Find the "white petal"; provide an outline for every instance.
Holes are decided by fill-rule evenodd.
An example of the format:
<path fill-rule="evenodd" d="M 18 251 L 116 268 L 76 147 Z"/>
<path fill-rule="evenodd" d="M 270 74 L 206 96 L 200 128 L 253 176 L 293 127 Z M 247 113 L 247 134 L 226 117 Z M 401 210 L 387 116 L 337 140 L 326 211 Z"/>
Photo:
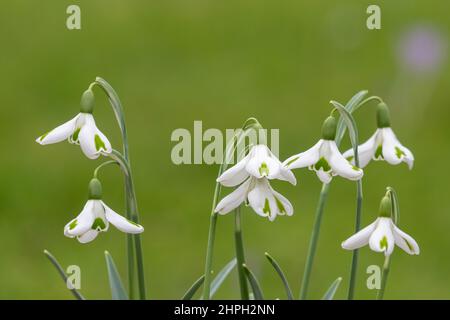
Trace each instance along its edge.
<path fill-rule="evenodd" d="M 411 151 L 407 148 L 403 146 L 400 147 L 400 148 L 405 154 L 403 157 L 403 161 L 407 164 L 409 169 L 411 170 L 413 168 L 414 162 L 414 157 Z"/>
<path fill-rule="evenodd" d="M 370 161 L 374 156 L 378 145 L 377 144 L 378 136 L 380 135 L 379 130 L 381 129 L 377 129 L 377 130 L 367 141 L 362 144 L 358 146 L 358 150 L 359 166 L 360 168 L 364 168 Z M 355 161 L 353 147 L 344 153 L 343 157 L 351 162 L 351 164 L 355 165 Z"/>
<path fill-rule="evenodd" d="M 74 219 L 65 226 L 64 230 L 64 234 L 69 237 L 79 236 L 90 230 L 95 218 L 95 215 L 93 211 L 95 200 L 89 200 L 86 204 L 81 213 Z"/>
<path fill-rule="evenodd" d="M 110 208 L 102 201 L 105 211 L 106 219 L 118 229 L 123 232 L 128 233 L 135 234 L 144 232 L 144 228 L 140 225 L 130 221 L 124 217 L 115 212 Z"/>
<path fill-rule="evenodd" d="M 321 146 L 323 142 L 323 140 L 319 140 L 315 145 L 306 151 L 290 157 L 286 160 L 283 163 L 283 165 L 290 169 L 308 167 L 315 164 L 319 159 L 320 155 L 319 151 Z"/>
<path fill-rule="evenodd" d="M 354 250 L 359 248 L 368 244 L 370 236 L 375 229 L 378 221 L 378 218 L 377 220 L 359 231 L 355 234 L 343 242 L 342 243 L 342 248 L 348 250 Z"/>
<path fill-rule="evenodd" d="M 326 184 L 330 183 L 332 179 L 332 175 L 328 172 L 326 172 L 321 168 L 318 170 L 313 170 L 315 171 L 317 176 L 320 180 L 321 182 Z"/>
<path fill-rule="evenodd" d="M 233 187 L 238 185 L 242 183 L 249 175 L 249 174 L 245 169 L 246 163 L 247 165 L 249 155 L 247 155 L 240 161 L 235 165 L 224 172 L 222 174 L 216 181 L 227 187 Z"/>
<path fill-rule="evenodd" d="M 91 227 L 91 229 L 95 230 L 99 232 L 105 232 L 107 231 L 109 227 L 109 223 L 106 217 L 106 210 L 104 206 L 103 201 L 99 200 L 93 200 L 93 205 L 94 221 Z"/>
<path fill-rule="evenodd" d="M 248 200 L 250 205 L 257 214 L 263 217 L 275 217 L 277 209 L 274 197 L 273 197 L 268 180 L 264 178 L 257 180 L 255 186 L 248 194 Z"/>
<path fill-rule="evenodd" d="M 327 159 L 334 173 L 350 180 L 358 180 L 362 178 L 363 174 L 363 170 L 355 167 L 348 162 L 343 156 L 338 149 L 334 141 L 326 141 L 329 145 L 331 154 L 327 158 Z"/>
<path fill-rule="evenodd" d="M 97 236 L 99 232 L 92 229 L 77 237 L 77 240 L 81 243 L 87 243 L 93 241 Z"/>
<path fill-rule="evenodd" d="M 238 207 L 244 201 L 247 196 L 248 190 L 253 179 L 254 178 L 250 178 L 242 184 L 231 193 L 222 199 L 216 207 L 214 211 L 220 214 L 224 214 L 228 213 Z"/>
<path fill-rule="evenodd" d="M 287 181 L 293 185 L 295 186 L 297 182 L 295 175 L 293 174 L 291 170 L 286 167 L 284 167 L 280 162 L 280 169 L 278 173 L 274 178 L 285 181 Z"/>
<path fill-rule="evenodd" d="M 288 216 L 292 216 L 293 214 L 293 207 L 289 200 L 281 194 L 276 191 L 272 188 L 271 189 L 271 190 L 275 199 L 279 201 L 279 203 L 277 203 L 277 214 L 280 215 L 287 214 Z"/>
<path fill-rule="evenodd" d="M 108 139 L 104 135 L 96 126 L 94 118 L 91 114 L 85 114 L 85 123 L 82 127 L 79 134 L 79 140 L 81 148 L 84 153 L 88 158 L 93 159 L 99 158 L 100 154 L 110 153 L 112 150 L 111 145 Z"/>
<path fill-rule="evenodd" d="M 402 155 L 398 156 L 397 151 L 397 149 L 400 144 L 391 128 L 385 128 L 381 129 L 383 132 L 382 151 L 383 157 L 389 164 L 396 165 L 402 162 Z"/>
<path fill-rule="evenodd" d="M 420 249 L 417 243 L 412 237 L 401 230 L 396 226 L 392 223 L 393 231 L 395 242 L 399 247 L 409 254 L 413 255 L 417 255 L 420 253 Z"/>
<path fill-rule="evenodd" d="M 248 173 L 256 178 L 260 178 L 265 177 L 272 178 L 278 175 L 280 168 L 280 162 L 275 158 L 270 150 L 267 146 L 263 145 L 257 145 L 252 148 L 250 154 L 249 159 L 245 167 Z"/>
<path fill-rule="evenodd" d="M 389 218 L 382 217 L 378 219 L 378 223 L 374 231 L 369 239 L 369 245 L 372 250 L 378 252 L 384 252 L 386 256 L 389 256 L 392 252 L 395 246 L 395 242 L 391 227 L 391 219 Z"/>
<path fill-rule="evenodd" d="M 80 114 L 79 114 L 69 121 L 61 125 L 49 132 L 36 139 L 36 143 L 37 142 L 42 145 L 52 144 L 55 143 L 60 142 L 70 137 L 74 132 L 76 128 L 76 124 L 78 117 L 79 119 Z"/>

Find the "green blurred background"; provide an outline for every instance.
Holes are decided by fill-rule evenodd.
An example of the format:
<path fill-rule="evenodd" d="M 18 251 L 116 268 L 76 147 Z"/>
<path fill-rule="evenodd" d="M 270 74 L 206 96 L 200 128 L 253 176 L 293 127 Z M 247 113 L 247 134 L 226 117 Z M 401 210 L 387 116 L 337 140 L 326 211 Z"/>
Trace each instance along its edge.
<path fill-rule="evenodd" d="M 319 138 L 321 123 L 330 111 L 329 100 L 334 99 L 344 103 L 357 91 L 364 89 L 382 97 L 390 105 L 394 129 L 400 140 L 414 152 L 417 161 L 411 172 L 404 164 L 395 167 L 377 161 L 366 168 L 364 182 L 363 225 L 369 224 L 376 217 L 379 201 L 387 185 L 395 187 L 400 197 L 402 228 L 417 240 L 421 248 L 421 256 L 410 256 L 396 248 L 385 298 L 450 299 L 450 264 L 448 172 L 444 164 L 449 157 L 449 86 L 448 41 L 450 4 L 446 1 L 208 1 L 204 0 L 186 1 L 16 1 L 2 2 L 0 13 L 1 57 L 0 145 L 3 151 L 0 160 L 0 299 L 69 299 L 73 298 L 41 251 L 48 249 L 66 266 L 73 264 L 81 266 L 83 295 L 92 299 L 110 299 L 103 251 L 110 250 L 121 273 L 126 278 L 125 235 L 113 228 L 87 246 L 63 236 L 63 226 L 81 210 L 86 200 L 86 188 L 93 170 L 101 161 L 89 161 L 77 147 L 64 143 L 43 147 L 34 142 L 36 137 L 72 117 L 78 112 L 80 95 L 97 76 L 102 76 L 114 86 L 124 104 L 129 133 L 132 163 L 142 222 L 146 229 L 143 239 L 149 299 L 179 298 L 203 271 L 211 202 L 218 165 L 174 165 L 171 161 L 171 132 L 177 128 L 193 129 L 193 120 L 203 120 L 203 128 L 237 128 L 250 116 L 256 116 L 265 128 L 280 128 L 280 157 L 284 159 L 309 147 Z M 295 209 L 294 217 L 279 217 L 273 224 L 245 208 L 244 233 L 248 263 L 257 275 L 267 298 L 286 298 L 281 283 L 263 254 L 269 251 L 283 267 L 296 293 L 299 288 L 316 204 L 321 185 L 315 175 L 307 170 L 295 170 L 299 182 L 296 188 L 284 182 L 274 182 L 274 187 L 291 200 Z M 339 243 L 353 233 L 356 184 L 335 178 L 326 209 L 318 252 L 312 277 L 310 298 L 320 298 L 332 281 L 340 275 L 345 279 L 336 297 L 346 298 L 351 252 L 342 250 Z M 214 264 L 216 271 L 233 257 L 233 216 L 219 218 Z M 121 173 L 115 168 L 107 168 L 102 173 L 105 201 L 120 213 L 124 208 Z M 95 114 L 98 125 L 116 147 L 120 148 L 120 137 L 114 117 L 104 96 L 98 90 Z M 383 263 L 383 256 L 366 248 L 361 250 L 357 298 L 372 299 L 377 294 L 365 286 L 367 265 Z M 356 115 L 362 141 L 375 131 L 375 110 L 369 106 Z M 366 9 L 369 4 L 379 4 L 382 10 L 382 30 L 366 29 Z M 66 9 L 71 3 L 81 6 L 82 29 L 70 31 L 66 28 Z M 218 293 L 217 298 L 238 298 L 237 277 L 232 275 Z M 343 149 L 350 145 L 346 137 Z"/>

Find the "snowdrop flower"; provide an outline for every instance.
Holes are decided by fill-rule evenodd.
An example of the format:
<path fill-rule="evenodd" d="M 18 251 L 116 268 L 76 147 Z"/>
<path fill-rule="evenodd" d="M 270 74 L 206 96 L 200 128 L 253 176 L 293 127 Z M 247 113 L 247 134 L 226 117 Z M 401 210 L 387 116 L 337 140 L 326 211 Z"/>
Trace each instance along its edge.
<path fill-rule="evenodd" d="M 302 153 L 292 156 L 283 162 L 284 166 L 290 169 L 309 167 L 309 169 L 315 171 L 318 177 L 322 182 L 327 184 L 331 181 L 333 176 L 339 175 L 350 180 L 360 180 L 363 176 L 363 170 L 351 164 L 340 152 L 335 142 L 336 128 L 337 125 L 335 117 L 330 116 L 325 121 L 322 128 L 322 138 L 313 147 Z"/>
<path fill-rule="evenodd" d="M 142 226 L 128 220 L 111 209 L 101 200 L 102 196 L 102 187 L 100 181 L 95 178 L 90 181 L 89 188 L 89 199 L 80 214 L 74 219 L 69 222 L 64 228 L 64 235 L 71 238 L 76 237 L 80 243 L 87 243 L 93 241 L 100 232 L 106 232 L 109 227 L 109 222 L 122 232 L 133 234 L 141 233 L 145 230 Z"/>
<path fill-rule="evenodd" d="M 391 200 L 388 194 L 381 201 L 379 217 L 371 224 L 358 232 L 342 243 L 342 248 L 349 250 L 354 250 L 359 248 L 368 244 L 371 249 L 376 252 L 384 252 L 385 256 L 391 255 L 396 245 L 411 255 L 418 255 L 420 251 L 418 244 L 413 238 L 398 228 L 394 223 L 391 217 Z"/>
<path fill-rule="evenodd" d="M 247 200 L 249 204 L 259 216 L 266 217 L 271 221 L 275 219 L 277 215 L 293 215 L 293 208 L 290 202 L 286 198 L 276 191 L 270 186 L 269 179 L 277 179 L 287 181 L 294 185 L 296 184 L 296 178 L 290 170 L 284 167 L 281 163 L 266 145 L 261 144 L 255 146 L 250 150 L 249 154 L 234 166 L 224 172 L 216 181 L 223 185 L 229 187 L 239 186 L 231 193 L 222 199 L 216 207 L 214 211 L 223 214 L 228 213 Z"/>
<path fill-rule="evenodd" d="M 409 169 L 413 169 L 414 157 L 411 151 L 400 143 L 390 126 L 390 120 L 388 107 L 384 103 L 380 103 L 377 108 L 377 122 L 378 128 L 374 134 L 364 143 L 358 147 L 359 164 L 363 169 L 372 159 L 377 160 L 386 160 L 389 164 L 396 165 L 404 161 L 408 165 Z M 344 153 L 344 156 L 354 164 L 354 152 L 352 148 Z"/>
<path fill-rule="evenodd" d="M 89 159 L 97 159 L 101 154 L 106 155 L 112 151 L 111 144 L 104 134 L 97 128 L 94 118 L 92 114 L 94 105 L 94 96 L 91 90 L 84 91 L 81 101 L 81 112 L 72 119 L 36 139 L 36 142 L 42 145 L 57 143 L 67 139 L 70 143 L 80 145 L 83 152 Z"/>

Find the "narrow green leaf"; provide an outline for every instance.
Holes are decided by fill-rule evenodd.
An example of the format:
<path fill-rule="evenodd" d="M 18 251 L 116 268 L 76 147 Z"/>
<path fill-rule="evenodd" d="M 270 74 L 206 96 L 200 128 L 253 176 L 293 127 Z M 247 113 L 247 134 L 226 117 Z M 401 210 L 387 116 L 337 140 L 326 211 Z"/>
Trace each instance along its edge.
<path fill-rule="evenodd" d="M 192 298 L 201 286 L 203 284 L 205 276 L 203 275 L 198 279 L 196 280 L 184 295 L 182 298 L 182 300 L 191 300 Z"/>
<path fill-rule="evenodd" d="M 45 250 L 44 249 L 44 253 L 53 265 L 54 265 L 58 272 L 61 276 L 66 286 L 78 300 L 85 300 L 85 299 L 76 289 L 71 287 L 71 283 L 67 281 L 69 279 L 68 278 L 64 270 L 56 259 L 49 251 Z"/>
<path fill-rule="evenodd" d="M 237 262 L 236 258 L 234 258 L 219 272 L 212 282 L 211 287 L 211 298 L 215 294 L 225 280 L 231 272 L 236 266 Z"/>
<path fill-rule="evenodd" d="M 367 95 L 368 91 L 366 90 L 362 90 L 355 94 L 349 101 L 345 106 L 345 108 L 348 112 L 352 114 L 355 110 L 356 111 L 358 106 L 366 95 Z M 345 123 L 343 118 L 340 118 L 337 127 L 336 142 L 339 147 L 341 140 L 342 140 L 345 133 L 346 128 Z"/>
<path fill-rule="evenodd" d="M 354 152 L 355 158 L 355 164 L 358 168 L 359 164 L 358 153 L 358 133 L 356 123 L 353 117 L 350 113 L 343 105 L 338 102 L 332 100 L 330 102 L 339 112 L 341 116 L 345 122 L 347 128 L 348 128 L 351 141 Z"/>
<path fill-rule="evenodd" d="M 258 281 L 254 274 L 251 271 L 244 263 L 243 266 L 244 270 L 252 288 L 254 295 L 255 300 L 264 300 L 262 291 Z"/>
<path fill-rule="evenodd" d="M 322 300 L 333 300 L 335 294 L 342 280 L 342 278 L 340 277 L 336 279 L 331 285 L 322 298 Z"/>
<path fill-rule="evenodd" d="M 112 257 L 107 250 L 106 252 L 105 250 L 105 256 L 107 267 L 110 287 L 111 291 L 112 299 L 115 300 L 128 300 L 128 297 L 126 292 L 123 286 L 121 279 L 114 262 Z"/>
<path fill-rule="evenodd" d="M 398 198 L 396 191 L 391 187 L 387 187 L 387 189 L 391 198 L 392 204 L 393 204 L 392 207 L 393 212 L 392 213 L 394 223 L 398 226 L 400 218 L 400 210 Z"/>
<path fill-rule="evenodd" d="M 277 262 L 270 254 L 266 252 L 265 255 L 266 257 L 272 265 L 280 277 L 284 285 L 288 300 L 293 300 L 293 295 L 288 282 L 286 278 L 284 273 L 281 268 Z"/>

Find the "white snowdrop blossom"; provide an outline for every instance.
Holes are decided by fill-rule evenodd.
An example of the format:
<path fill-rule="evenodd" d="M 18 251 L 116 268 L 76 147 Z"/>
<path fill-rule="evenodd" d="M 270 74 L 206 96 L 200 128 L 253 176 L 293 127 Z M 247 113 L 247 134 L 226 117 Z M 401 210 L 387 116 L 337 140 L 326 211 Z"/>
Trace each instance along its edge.
<path fill-rule="evenodd" d="M 114 211 L 101 200 L 101 183 L 96 179 L 92 179 L 90 185 L 90 196 L 81 213 L 74 219 L 69 222 L 64 228 L 64 235 L 71 238 L 76 237 L 80 243 L 87 243 L 93 241 L 100 232 L 107 232 L 110 223 L 116 227 L 119 230 L 126 233 L 135 234 L 142 233 L 145 229 L 140 225 L 135 223 L 127 219 Z"/>
<path fill-rule="evenodd" d="M 259 216 L 266 217 L 271 221 L 275 219 L 277 215 L 293 215 L 293 208 L 289 200 L 272 188 L 269 182 L 270 179 L 277 179 L 287 181 L 294 185 L 296 184 L 296 179 L 292 172 L 283 166 L 282 164 L 266 145 L 261 144 L 252 147 L 248 155 L 245 157 L 234 166 L 224 172 L 216 181 L 227 187 L 233 187 L 238 186 L 234 191 L 222 199 L 216 207 L 214 211 L 223 214 L 228 213 L 240 205 L 247 200 L 249 204 Z"/>
<path fill-rule="evenodd" d="M 82 99 L 82 111 L 72 119 L 36 139 L 36 142 L 42 145 L 57 143 L 67 139 L 70 143 L 80 145 L 83 152 L 89 159 L 97 159 L 101 154 L 106 155 L 112 152 L 112 146 L 107 138 L 97 127 L 92 113 L 93 105 L 93 99 L 91 103 L 85 96 L 88 94 L 85 92 Z"/>
<path fill-rule="evenodd" d="M 418 244 L 412 237 L 401 230 L 396 226 L 388 213 L 380 208 L 380 216 L 371 224 L 361 230 L 343 242 L 341 247 L 347 250 L 355 250 L 369 244 L 370 249 L 376 252 L 383 252 L 387 256 L 391 255 L 396 245 L 411 255 L 418 255 L 420 251 Z M 388 195 L 382 201 L 382 205 L 379 207 L 383 207 L 383 202 L 389 201 L 389 209 L 390 207 L 390 200 Z"/>
<path fill-rule="evenodd" d="M 360 180 L 363 176 L 363 170 L 351 164 L 340 152 L 334 140 L 336 132 L 336 121 L 334 117 L 329 117 L 324 123 L 322 131 L 322 138 L 312 147 L 306 151 L 293 156 L 284 161 L 283 164 L 286 168 L 291 169 L 307 167 L 311 170 L 315 171 L 317 176 L 322 182 L 327 184 L 331 182 L 333 176 L 339 175 L 340 176 L 350 180 Z"/>
<path fill-rule="evenodd" d="M 408 165 L 409 169 L 413 169 L 414 157 L 411 151 L 400 143 L 395 134 L 390 126 L 389 112 L 387 107 L 384 103 L 378 104 L 377 117 L 377 121 L 378 127 L 376 131 L 365 143 L 361 144 L 358 148 L 359 165 L 363 168 L 372 160 L 384 160 L 390 164 L 395 165 L 404 162 Z M 344 153 L 344 157 L 353 163 L 354 163 L 354 152 L 352 148 Z"/>

